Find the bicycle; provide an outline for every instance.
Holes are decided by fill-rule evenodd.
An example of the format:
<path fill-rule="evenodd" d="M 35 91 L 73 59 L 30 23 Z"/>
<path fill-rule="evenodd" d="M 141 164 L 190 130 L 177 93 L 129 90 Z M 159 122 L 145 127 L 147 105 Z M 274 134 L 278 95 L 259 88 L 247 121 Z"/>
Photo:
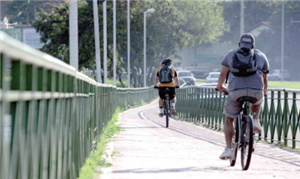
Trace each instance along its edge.
<path fill-rule="evenodd" d="M 252 153 L 254 150 L 253 146 L 254 144 L 254 134 L 253 130 L 252 117 L 248 115 L 249 107 L 249 103 L 256 103 L 257 101 L 255 98 L 246 96 L 242 96 L 244 97 L 240 97 L 237 101 L 242 105 L 242 109 L 240 113 L 235 121 L 234 134 L 232 141 L 233 155 L 231 159 L 230 160 L 230 166 L 235 166 L 237 155 L 238 150 L 240 149 L 241 151 L 241 165 L 243 170 L 248 170 L 251 161 Z"/>
<path fill-rule="evenodd" d="M 170 105 L 170 100 L 169 96 L 170 90 L 169 88 L 166 88 L 164 91 L 165 96 L 163 109 L 164 113 L 164 114 L 166 117 L 166 128 L 170 127 L 169 126 L 169 119 L 171 116 L 171 112 L 170 108 L 171 104 Z M 179 86 L 176 86 L 176 88 L 179 88 Z M 153 87 L 157 89 L 159 88 L 157 87 Z"/>

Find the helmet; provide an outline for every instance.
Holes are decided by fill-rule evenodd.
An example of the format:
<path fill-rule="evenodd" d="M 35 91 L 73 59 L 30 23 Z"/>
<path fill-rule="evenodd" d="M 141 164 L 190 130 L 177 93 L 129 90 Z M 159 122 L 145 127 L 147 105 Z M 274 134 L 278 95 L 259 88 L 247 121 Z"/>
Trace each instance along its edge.
<path fill-rule="evenodd" d="M 161 64 L 165 64 L 166 66 L 170 66 L 172 62 L 171 59 L 164 59 Z"/>

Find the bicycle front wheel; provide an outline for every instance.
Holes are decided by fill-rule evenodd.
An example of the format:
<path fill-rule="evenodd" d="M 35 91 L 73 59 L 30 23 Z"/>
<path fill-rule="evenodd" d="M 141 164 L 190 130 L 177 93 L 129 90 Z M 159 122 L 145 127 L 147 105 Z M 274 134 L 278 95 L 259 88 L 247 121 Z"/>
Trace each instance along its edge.
<path fill-rule="evenodd" d="M 235 118 L 235 127 L 234 132 L 235 132 L 233 137 L 232 142 L 233 155 L 231 160 L 230 161 L 230 166 L 235 166 L 236 161 L 237 157 L 237 153 L 239 148 L 239 116 L 236 120 Z"/>
<path fill-rule="evenodd" d="M 241 145 L 242 143 L 241 149 L 241 153 L 242 169 L 247 171 L 250 165 L 252 153 L 253 147 L 253 129 L 252 118 L 249 116 L 247 115 L 243 117 L 244 119 L 243 118 L 241 133 L 242 131 L 241 140 Z"/>

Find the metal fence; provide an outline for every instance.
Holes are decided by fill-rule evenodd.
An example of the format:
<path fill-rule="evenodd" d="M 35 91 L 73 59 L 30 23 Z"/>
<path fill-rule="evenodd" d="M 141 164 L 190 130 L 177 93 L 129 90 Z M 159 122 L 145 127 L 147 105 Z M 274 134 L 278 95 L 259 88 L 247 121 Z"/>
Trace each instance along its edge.
<path fill-rule="evenodd" d="M 260 122 L 263 128 L 263 131 L 259 137 L 271 142 L 275 142 L 282 143 L 286 146 L 290 146 L 293 148 L 300 147 L 300 113 L 299 109 L 300 103 L 300 90 L 274 89 L 269 89 L 267 99 L 266 97 L 262 107 L 262 111 L 260 115 Z M 198 124 L 202 124 L 216 130 L 220 130 L 223 129 L 225 118 L 223 111 L 224 104 L 226 96 L 214 90 L 214 88 L 202 87 L 186 87 L 177 90 L 176 93 L 177 99 L 176 108 L 180 119 Z"/>
<path fill-rule="evenodd" d="M 156 91 L 151 88 L 129 89 L 121 89 L 110 86 L 97 83 L 93 80 L 78 72 L 72 67 L 52 57 L 37 50 L 31 48 L 15 40 L 0 32 L 0 152 L 0 178 L 5 179 L 14 179 L 18 178 L 27 179 L 36 179 L 40 178 L 47 179 L 58 179 L 77 178 L 79 171 L 92 149 L 93 141 L 98 138 L 109 121 L 115 111 L 116 107 L 123 107 L 141 104 L 141 100 L 148 102 L 156 97 Z"/>

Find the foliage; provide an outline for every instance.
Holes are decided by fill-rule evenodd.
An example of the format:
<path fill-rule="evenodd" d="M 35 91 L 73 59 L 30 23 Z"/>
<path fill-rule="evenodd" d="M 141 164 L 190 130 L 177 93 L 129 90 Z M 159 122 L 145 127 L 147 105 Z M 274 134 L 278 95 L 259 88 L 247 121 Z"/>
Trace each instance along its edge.
<path fill-rule="evenodd" d="M 142 1 L 131 1 L 131 72 L 131 82 L 134 87 L 142 86 L 143 82 L 143 12 L 150 8 L 154 8 L 156 12 L 147 15 L 147 74 L 148 84 L 153 84 L 155 69 L 159 64 L 162 59 L 175 54 L 180 48 L 193 46 L 196 43 L 212 42 L 222 35 L 226 29 L 222 15 L 222 7 L 217 4 L 206 1 L 191 1 L 185 0 L 179 1 L 161 0 L 157 1 L 146 0 Z M 64 56 L 65 61 L 68 62 L 68 56 L 62 54 L 68 54 L 69 43 L 68 20 L 69 17 L 68 4 L 66 3 L 56 7 L 49 13 L 42 11 L 33 25 L 42 35 L 42 41 L 47 43 L 42 50 L 55 56 Z M 85 1 L 79 0 L 78 4 L 79 24 L 79 55 L 80 53 L 79 65 L 87 67 L 95 66 L 94 28 L 93 19 L 93 9 Z M 127 1 L 121 0 L 117 2 L 117 49 L 118 53 L 117 66 L 117 74 L 119 77 L 121 85 L 125 86 L 121 78 L 122 74 L 127 68 L 127 63 L 124 59 L 127 55 Z M 113 59 L 113 18 L 112 1 L 107 2 L 108 51 L 108 65 L 109 77 L 112 77 Z M 100 34 L 102 34 L 102 5 L 99 5 Z M 101 42 L 101 54 L 103 54 L 103 45 Z"/>
<path fill-rule="evenodd" d="M 244 29 L 246 33 L 248 31 L 256 25 L 261 23 L 263 22 L 267 22 L 272 15 L 273 17 L 274 11 L 274 9 L 278 8 L 279 2 L 275 0 L 269 1 L 263 1 L 260 0 L 256 1 L 244 1 Z M 220 5 L 224 8 L 223 12 L 223 16 L 226 23 L 226 24 L 230 26 L 230 30 L 227 32 L 225 32 L 221 39 L 222 42 L 229 43 L 236 43 L 239 41 L 240 35 L 240 18 L 241 8 L 240 1 L 223 1 L 225 2 L 220 2 Z"/>
<path fill-rule="evenodd" d="M 299 39 L 300 35 L 300 23 L 296 24 L 290 23 L 292 19 L 299 21 L 300 19 L 300 1 L 290 1 L 285 3 L 285 8 L 284 43 L 284 60 L 285 66 L 284 68 L 288 70 L 291 74 L 291 78 L 294 80 L 298 80 L 300 77 L 299 69 L 300 63 L 299 57 L 300 55 L 300 43 Z M 272 69 L 281 68 L 281 39 L 282 33 L 281 22 L 282 18 L 281 13 L 282 13 L 281 8 L 281 3 L 280 6 L 274 11 L 274 15 L 269 19 L 270 24 L 272 28 L 271 31 L 267 31 L 261 34 L 260 38 L 257 42 L 259 46 L 258 47 L 266 53 L 269 59 L 272 64 Z"/>
<path fill-rule="evenodd" d="M 9 17 L 11 22 L 16 22 L 19 24 L 25 24 L 29 25 L 33 22 L 35 17 L 35 13 L 41 10 L 42 8 L 45 12 L 50 10 L 55 6 L 63 1 L 64 0 L 30 0 L 19 0 L 17 1 L 13 1 L 7 5 L 5 12 L 5 14 Z"/>
<path fill-rule="evenodd" d="M 247 32 L 256 25 L 265 22 L 270 25 L 270 30 L 262 32 L 256 39 L 256 48 L 264 52 L 269 59 L 271 71 L 274 69 L 281 68 L 281 39 L 282 3 L 283 2 L 274 0 L 270 1 L 264 1 L 259 0 L 255 1 L 245 1 L 245 32 Z M 285 67 L 291 74 L 291 78 L 295 80 L 300 78 L 300 73 L 297 72 L 300 65 L 299 57 L 300 55 L 300 41 L 298 40 L 300 35 L 300 23 L 296 24 L 290 24 L 291 20 L 298 21 L 300 20 L 300 1 L 285 1 L 285 24 L 284 28 L 285 32 L 284 39 L 284 59 Z M 226 43 L 236 43 L 239 41 L 240 33 L 240 2 L 235 1 L 228 2 L 221 2 L 220 4 L 224 9 L 223 15 L 227 25 L 230 25 L 230 31 L 224 33 L 224 34 L 221 38 L 221 42 Z"/>

